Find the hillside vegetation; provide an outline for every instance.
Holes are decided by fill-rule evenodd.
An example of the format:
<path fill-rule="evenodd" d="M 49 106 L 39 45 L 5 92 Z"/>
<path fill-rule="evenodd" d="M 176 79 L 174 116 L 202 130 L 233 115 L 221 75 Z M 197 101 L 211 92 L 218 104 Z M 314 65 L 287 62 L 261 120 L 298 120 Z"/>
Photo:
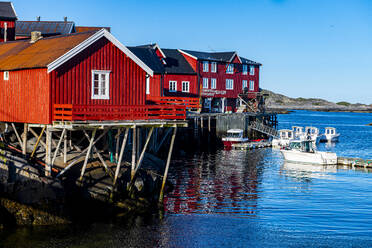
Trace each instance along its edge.
<path fill-rule="evenodd" d="M 331 111 L 339 111 L 362 112 L 372 112 L 372 105 L 358 104 L 353 104 L 343 101 L 335 103 L 323 99 L 315 98 L 304 98 L 300 97 L 296 98 L 291 98 L 281 94 L 278 94 L 268 90 L 263 90 L 263 92 L 269 94 L 269 96 L 265 98 L 266 105 L 269 110 L 288 110 L 295 109 L 308 110 Z"/>

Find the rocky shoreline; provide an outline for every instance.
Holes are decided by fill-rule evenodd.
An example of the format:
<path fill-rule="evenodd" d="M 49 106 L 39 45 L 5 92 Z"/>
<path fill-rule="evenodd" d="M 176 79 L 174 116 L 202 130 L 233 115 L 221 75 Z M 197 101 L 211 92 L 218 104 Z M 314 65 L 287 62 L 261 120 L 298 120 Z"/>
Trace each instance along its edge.
<path fill-rule="evenodd" d="M 270 111 L 281 113 L 288 113 L 285 111 L 296 110 L 308 110 L 312 111 L 335 112 L 349 112 L 368 113 L 372 113 L 372 105 L 360 104 L 353 104 L 346 102 L 342 102 L 334 103 L 326 100 L 315 98 L 292 98 L 266 90 L 263 90 L 263 92 L 269 95 L 265 98 L 266 108 Z"/>

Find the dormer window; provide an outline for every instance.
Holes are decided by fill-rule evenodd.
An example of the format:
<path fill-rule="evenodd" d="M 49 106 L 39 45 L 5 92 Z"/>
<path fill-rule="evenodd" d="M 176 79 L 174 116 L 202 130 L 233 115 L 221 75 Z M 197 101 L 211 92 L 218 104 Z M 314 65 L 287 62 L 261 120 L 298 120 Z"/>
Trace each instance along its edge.
<path fill-rule="evenodd" d="M 229 64 L 227 67 L 226 73 L 229 74 L 233 74 L 234 72 L 234 64 Z"/>
<path fill-rule="evenodd" d="M 208 72 L 209 70 L 209 62 L 207 61 L 203 61 L 203 72 Z"/>
<path fill-rule="evenodd" d="M 9 80 L 9 71 L 4 71 L 3 74 L 4 72 L 3 77 L 3 78 L 5 81 Z"/>
<path fill-rule="evenodd" d="M 250 66 L 250 75 L 254 75 L 255 73 L 255 67 L 254 66 Z"/>

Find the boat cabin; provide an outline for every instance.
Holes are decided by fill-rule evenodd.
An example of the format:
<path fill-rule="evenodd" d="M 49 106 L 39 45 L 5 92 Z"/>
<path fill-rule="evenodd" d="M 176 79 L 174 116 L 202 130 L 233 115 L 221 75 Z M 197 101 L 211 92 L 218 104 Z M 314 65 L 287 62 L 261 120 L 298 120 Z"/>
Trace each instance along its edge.
<path fill-rule="evenodd" d="M 290 143 L 288 149 L 293 150 L 297 150 L 303 152 L 314 153 L 315 151 L 312 141 L 293 141 L 291 142 Z"/>
<path fill-rule="evenodd" d="M 279 135 L 281 139 L 293 139 L 294 137 L 293 130 L 285 129 L 281 129 L 283 130 L 279 130 Z"/>
<path fill-rule="evenodd" d="M 326 127 L 325 130 L 325 134 L 331 135 L 335 135 L 336 133 L 336 129 L 332 127 Z"/>
<path fill-rule="evenodd" d="M 227 131 L 227 136 L 225 137 L 230 138 L 243 138 L 243 130 L 239 129 L 231 129 Z"/>
<path fill-rule="evenodd" d="M 315 127 L 306 127 L 305 129 L 305 133 L 308 134 L 312 135 L 315 134 L 319 134 L 319 129 Z"/>

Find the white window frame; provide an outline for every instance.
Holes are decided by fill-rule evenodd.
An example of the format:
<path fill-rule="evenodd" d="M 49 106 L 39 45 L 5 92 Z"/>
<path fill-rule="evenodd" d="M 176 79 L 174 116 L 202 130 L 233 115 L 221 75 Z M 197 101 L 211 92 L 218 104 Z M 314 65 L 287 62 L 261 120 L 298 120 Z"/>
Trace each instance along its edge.
<path fill-rule="evenodd" d="M 146 94 L 149 95 L 150 93 L 150 77 L 148 74 L 146 77 Z"/>
<path fill-rule="evenodd" d="M 248 87 L 248 81 L 246 80 L 242 80 L 242 90 L 244 90 L 244 88 Z"/>
<path fill-rule="evenodd" d="M 188 81 L 182 81 L 182 92 L 189 93 L 190 91 L 190 82 Z"/>
<path fill-rule="evenodd" d="M 217 79 L 215 78 L 211 78 L 211 89 L 216 89 L 217 81 Z"/>
<path fill-rule="evenodd" d="M 234 88 L 234 80 L 232 79 L 226 79 L 226 90 L 233 90 Z"/>
<path fill-rule="evenodd" d="M 217 73 L 217 62 L 211 62 L 211 72 L 213 73 Z"/>
<path fill-rule="evenodd" d="M 177 92 L 177 81 L 169 81 L 169 92 Z M 174 87 L 172 87 L 173 84 Z"/>
<path fill-rule="evenodd" d="M 249 83 L 249 89 L 250 91 L 254 91 L 255 85 L 255 81 L 254 80 L 250 80 Z"/>
<path fill-rule="evenodd" d="M 9 71 L 4 71 L 3 74 L 3 79 L 4 81 L 8 81 L 9 79 Z"/>
<path fill-rule="evenodd" d="M 226 71 L 226 74 L 233 74 L 234 72 L 234 64 L 228 64 Z"/>
<path fill-rule="evenodd" d="M 248 73 L 248 65 L 244 64 L 242 66 L 242 73 L 243 75 L 247 75 Z"/>
<path fill-rule="evenodd" d="M 209 72 L 209 62 L 207 61 L 203 61 L 203 72 Z"/>
<path fill-rule="evenodd" d="M 203 78 L 203 89 L 208 89 L 208 85 L 209 83 L 208 80 L 209 82 L 208 78 Z"/>
<path fill-rule="evenodd" d="M 250 68 L 249 71 L 250 69 L 249 74 L 251 75 L 255 75 L 255 67 L 251 65 L 251 66 L 248 67 Z"/>
<path fill-rule="evenodd" d="M 109 94 L 110 90 L 110 75 L 111 71 L 103 70 L 92 70 L 92 86 L 91 91 L 92 89 L 91 98 L 92 99 L 109 100 L 110 98 Z M 94 89 L 95 89 L 94 85 L 95 77 L 93 77 L 97 74 L 98 76 L 98 94 L 94 94 Z M 103 87 L 103 84 L 101 75 L 104 75 L 105 77 L 105 81 L 104 79 L 105 86 Z M 105 91 L 103 95 L 101 91 L 104 87 Z"/>

